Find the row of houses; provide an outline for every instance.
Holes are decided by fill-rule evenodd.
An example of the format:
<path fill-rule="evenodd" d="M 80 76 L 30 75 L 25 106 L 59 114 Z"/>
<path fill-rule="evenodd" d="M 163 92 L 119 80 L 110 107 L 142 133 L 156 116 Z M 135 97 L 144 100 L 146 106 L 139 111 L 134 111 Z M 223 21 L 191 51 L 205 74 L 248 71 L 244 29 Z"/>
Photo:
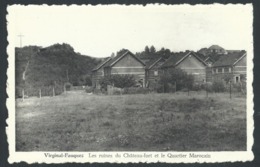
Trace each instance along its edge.
<path fill-rule="evenodd" d="M 147 60 L 140 59 L 134 54 L 128 50 L 124 50 L 118 54 L 114 57 L 107 58 L 92 70 L 92 85 L 96 88 L 100 88 L 100 79 L 105 76 L 116 75 L 114 74 L 124 75 L 129 74 L 134 75 L 137 82 L 143 87 L 149 87 L 156 83 L 159 79 L 162 74 L 167 70 L 173 68 L 177 68 L 181 69 L 189 74 L 193 75 L 196 83 L 212 82 L 215 80 L 222 80 L 229 76 L 233 83 L 237 83 L 246 78 L 246 51 L 240 51 L 229 53 L 222 54 L 218 54 L 218 58 L 215 61 L 209 57 L 202 54 L 191 51 L 182 52 L 171 55 L 168 59 L 166 59 L 159 57 Z"/>

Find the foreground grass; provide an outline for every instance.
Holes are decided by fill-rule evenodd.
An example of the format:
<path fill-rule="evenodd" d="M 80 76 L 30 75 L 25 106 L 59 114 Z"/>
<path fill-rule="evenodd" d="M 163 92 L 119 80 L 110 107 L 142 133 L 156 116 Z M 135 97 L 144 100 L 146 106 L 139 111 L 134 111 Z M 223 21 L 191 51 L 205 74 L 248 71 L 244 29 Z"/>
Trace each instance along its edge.
<path fill-rule="evenodd" d="M 33 99 L 26 99 L 26 101 L 16 103 L 16 147 L 17 151 L 165 151 L 169 150 L 174 151 L 219 151 L 246 150 L 246 100 L 242 97 L 237 97 L 230 100 L 227 95 L 217 94 L 205 99 L 205 95 L 195 94 L 188 96 L 185 94 L 160 94 L 108 96 L 88 95 L 84 93 L 72 93 L 51 98 Z"/>

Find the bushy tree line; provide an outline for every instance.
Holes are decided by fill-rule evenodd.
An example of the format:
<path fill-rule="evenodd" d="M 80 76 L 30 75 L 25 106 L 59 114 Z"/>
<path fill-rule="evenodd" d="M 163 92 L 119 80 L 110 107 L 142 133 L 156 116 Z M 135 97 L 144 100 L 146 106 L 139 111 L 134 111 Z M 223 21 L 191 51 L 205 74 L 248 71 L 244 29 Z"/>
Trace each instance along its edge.
<path fill-rule="evenodd" d="M 166 59 L 170 57 L 173 53 L 170 49 L 167 49 L 163 47 L 159 50 L 155 50 L 157 49 L 152 45 L 153 46 L 148 47 L 150 46 L 145 46 L 144 50 L 140 52 L 138 52 L 136 53 L 137 57 L 141 58 L 142 59 L 151 59 L 159 57 L 162 57 Z"/>
<path fill-rule="evenodd" d="M 127 88 L 132 87 L 136 85 L 136 83 L 134 75 L 113 75 L 109 76 L 106 76 L 102 78 L 101 78 L 100 82 L 101 88 L 106 90 L 107 89 L 107 85 L 112 85 L 119 88 Z"/>

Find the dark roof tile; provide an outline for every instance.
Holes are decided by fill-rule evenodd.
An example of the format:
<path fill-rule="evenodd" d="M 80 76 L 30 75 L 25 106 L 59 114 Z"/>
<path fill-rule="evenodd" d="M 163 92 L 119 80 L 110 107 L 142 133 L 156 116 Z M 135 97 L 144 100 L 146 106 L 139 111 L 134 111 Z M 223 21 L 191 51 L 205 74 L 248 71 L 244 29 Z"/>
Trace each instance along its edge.
<path fill-rule="evenodd" d="M 107 57 L 109 58 L 105 58 L 105 60 L 99 63 L 92 71 L 95 71 L 106 65 L 106 64 L 110 59 L 111 61 L 111 57 Z"/>
<path fill-rule="evenodd" d="M 186 56 L 189 52 L 183 52 L 179 53 L 176 53 L 174 54 L 168 59 L 166 61 L 161 67 L 163 68 L 172 67 L 176 66 L 178 62 Z"/>
<path fill-rule="evenodd" d="M 242 52 L 236 52 L 224 55 L 221 55 L 217 61 L 213 64 L 213 67 L 224 66 L 230 66 L 235 65 L 233 64 L 237 62 L 237 60 L 238 60 L 247 53 L 244 51 L 240 51 Z"/>
<path fill-rule="evenodd" d="M 159 62 L 164 61 L 166 60 L 161 57 L 158 58 L 152 59 L 149 60 L 151 61 L 148 61 L 144 64 L 146 64 L 146 69 L 150 69 L 151 68 L 156 64 Z"/>

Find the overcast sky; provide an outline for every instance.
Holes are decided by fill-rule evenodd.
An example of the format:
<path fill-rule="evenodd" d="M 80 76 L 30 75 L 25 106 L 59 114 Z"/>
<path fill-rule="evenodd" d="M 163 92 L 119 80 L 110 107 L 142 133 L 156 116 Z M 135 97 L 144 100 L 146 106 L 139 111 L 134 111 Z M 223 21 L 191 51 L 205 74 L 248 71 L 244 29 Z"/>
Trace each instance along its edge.
<path fill-rule="evenodd" d="M 173 51 L 198 50 L 203 47 L 208 47 L 214 44 L 220 45 L 226 49 L 247 49 L 252 41 L 252 9 L 251 5 L 198 5 L 194 6 L 186 5 L 179 5 L 171 6 L 163 5 L 133 6 L 122 6 L 118 5 L 104 6 L 31 6 L 20 6 L 16 5 L 8 8 L 9 15 L 7 16 L 8 22 L 8 32 L 12 43 L 17 47 L 20 45 L 19 34 L 24 35 L 22 42 L 22 46 L 31 45 L 36 45 L 45 47 L 57 43 L 68 43 L 79 53 L 96 57 L 103 57 L 110 56 L 112 52 L 116 52 L 122 48 L 128 49 L 134 53 L 144 50 L 144 47 L 154 45 L 157 50 L 163 47 L 171 49 Z"/>

